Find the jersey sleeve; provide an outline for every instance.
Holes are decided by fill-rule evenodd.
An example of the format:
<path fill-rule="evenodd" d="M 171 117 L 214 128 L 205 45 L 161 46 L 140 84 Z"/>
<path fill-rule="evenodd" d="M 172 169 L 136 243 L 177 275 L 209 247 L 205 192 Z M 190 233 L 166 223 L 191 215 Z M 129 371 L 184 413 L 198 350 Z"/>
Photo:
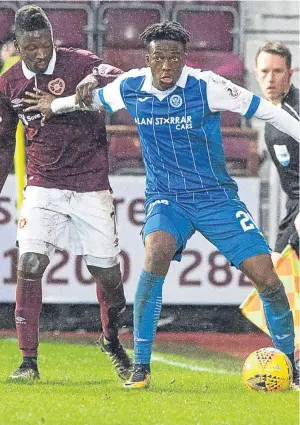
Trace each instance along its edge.
<path fill-rule="evenodd" d="M 110 112 L 114 112 L 127 107 L 123 100 L 122 92 L 122 88 L 124 81 L 126 77 L 126 73 L 115 79 L 115 81 L 111 82 L 101 89 L 97 90 L 97 95 L 99 100 L 105 109 Z"/>
<path fill-rule="evenodd" d="M 111 65 L 103 63 L 101 63 L 98 67 L 94 67 L 93 70 L 93 76 L 95 76 L 98 82 L 98 86 L 99 88 L 103 87 L 107 84 L 114 81 L 117 77 L 123 74 L 122 70 Z"/>
<path fill-rule="evenodd" d="M 276 128 L 282 132 L 287 134 L 299 143 L 300 143 L 300 122 L 285 110 L 274 105 L 270 102 L 262 98 L 261 101 L 254 116 L 260 119 L 268 122 Z"/>
<path fill-rule="evenodd" d="M 93 74 L 96 78 L 98 82 L 98 86 L 99 88 L 104 86 L 108 83 L 114 81 L 115 78 L 123 73 L 123 71 L 116 67 L 112 65 L 104 63 L 98 56 L 88 51 L 78 50 L 76 54 L 80 56 L 80 61 L 83 66 L 82 69 L 82 76 L 83 78 L 89 74 Z"/>
<path fill-rule="evenodd" d="M 218 75 L 212 72 L 211 71 L 207 83 L 207 95 L 208 105 L 211 111 L 214 112 L 229 111 L 238 113 L 249 119 L 254 115 L 260 103 L 261 98 L 255 95 L 249 91 Z"/>

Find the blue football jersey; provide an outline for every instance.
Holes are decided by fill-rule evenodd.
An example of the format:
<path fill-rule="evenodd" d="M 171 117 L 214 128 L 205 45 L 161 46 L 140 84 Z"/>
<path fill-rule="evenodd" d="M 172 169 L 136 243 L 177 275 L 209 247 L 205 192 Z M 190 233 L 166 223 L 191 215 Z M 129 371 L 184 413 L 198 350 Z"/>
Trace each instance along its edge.
<path fill-rule="evenodd" d="M 250 119 L 256 111 L 260 102 L 260 98 L 243 88 L 210 71 L 204 71 L 184 66 L 181 76 L 174 87 L 165 91 L 160 91 L 153 87 L 150 68 L 135 69 L 125 73 L 114 81 L 98 91 L 98 96 L 105 109 L 111 112 L 126 108 L 134 120 L 139 134 L 146 171 L 146 196 L 160 195 L 172 197 L 176 200 L 182 198 L 186 200 L 207 199 L 231 199 L 237 197 L 237 185 L 227 172 L 220 123 L 220 112 L 226 110 L 238 113 Z"/>

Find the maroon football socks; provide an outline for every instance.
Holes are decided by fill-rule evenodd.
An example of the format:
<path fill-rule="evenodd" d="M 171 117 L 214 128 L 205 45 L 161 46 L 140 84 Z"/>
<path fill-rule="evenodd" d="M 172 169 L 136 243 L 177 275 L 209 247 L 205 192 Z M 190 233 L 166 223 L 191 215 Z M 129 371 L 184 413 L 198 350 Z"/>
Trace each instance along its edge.
<path fill-rule="evenodd" d="M 100 305 L 100 311 L 102 326 L 102 331 L 106 339 L 110 341 L 115 341 L 118 337 L 118 321 L 120 314 L 124 311 L 126 302 L 125 298 L 123 285 L 121 281 L 115 287 L 105 286 L 98 282 L 96 284 L 96 288 L 97 298 Z"/>
<path fill-rule="evenodd" d="M 39 320 L 42 307 L 42 276 L 38 277 L 19 271 L 18 272 L 18 280 L 16 292 L 16 299 L 15 318 L 19 347 L 23 354 L 23 357 L 37 357 L 39 328 Z"/>

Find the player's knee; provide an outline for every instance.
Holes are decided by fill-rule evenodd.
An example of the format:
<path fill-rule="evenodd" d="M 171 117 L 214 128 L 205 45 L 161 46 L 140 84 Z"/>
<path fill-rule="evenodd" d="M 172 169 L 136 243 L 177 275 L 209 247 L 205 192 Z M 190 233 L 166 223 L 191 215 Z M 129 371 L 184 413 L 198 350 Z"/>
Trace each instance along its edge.
<path fill-rule="evenodd" d="M 264 273 L 261 277 L 256 280 L 255 285 L 257 289 L 259 292 L 272 291 L 276 288 L 282 284 L 278 276 L 274 270 L 270 269 L 270 271 L 266 273 Z"/>
<path fill-rule="evenodd" d="M 272 260 L 270 254 L 263 254 L 258 256 L 252 257 L 244 261 L 241 266 L 241 269 L 254 284 L 256 288 L 259 292 L 265 291 L 268 287 L 272 287 L 273 285 L 277 285 L 280 281 L 276 272 L 274 268 Z"/>
<path fill-rule="evenodd" d="M 18 269 L 20 272 L 34 276 L 40 277 L 44 272 L 49 263 L 49 259 L 47 255 L 43 254 L 35 253 L 31 252 L 27 252 L 23 254 L 22 254 L 19 260 Z"/>
<path fill-rule="evenodd" d="M 95 266 L 87 265 L 87 267 L 89 271 L 96 281 L 101 283 L 102 285 L 107 286 L 112 286 L 114 287 L 120 283 L 121 279 L 121 275 L 120 264 L 115 265 L 115 266 L 107 268 L 103 268 Z"/>
<path fill-rule="evenodd" d="M 152 265 L 169 264 L 172 258 L 170 253 L 161 245 L 153 244 L 152 246 L 151 244 L 147 246 L 146 251 L 145 258 L 147 263 Z"/>
<path fill-rule="evenodd" d="M 146 240 L 145 247 L 146 248 L 145 255 L 145 265 L 146 269 L 158 274 L 165 275 L 167 272 L 171 261 L 174 255 L 176 247 L 176 243 L 174 238 L 170 235 L 165 232 L 157 232 L 157 234 L 154 233 L 149 235 Z"/>
<path fill-rule="evenodd" d="M 274 270 L 270 269 L 269 271 L 258 276 L 254 282 L 256 288 L 259 292 L 268 291 L 268 289 L 272 290 L 273 288 L 278 286 L 281 282 L 278 276 Z"/>

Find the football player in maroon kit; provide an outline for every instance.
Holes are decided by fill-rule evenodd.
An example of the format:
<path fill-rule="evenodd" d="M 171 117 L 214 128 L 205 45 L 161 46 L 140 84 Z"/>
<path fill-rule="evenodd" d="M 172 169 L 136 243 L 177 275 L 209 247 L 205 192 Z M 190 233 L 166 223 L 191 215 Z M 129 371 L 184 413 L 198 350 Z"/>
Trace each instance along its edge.
<path fill-rule="evenodd" d="M 15 19 L 15 43 L 21 61 L 8 70 L 0 79 L 0 191 L 3 186 L 13 161 L 16 126 L 19 118 L 23 122 L 26 134 L 27 172 L 27 185 L 18 228 L 19 257 L 15 317 L 19 346 L 23 356 L 22 365 L 9 377 L 15 380 L 40 378 L 37 364 L 38 348 L 39 318 L 42 306 L 42 276 L 52 257 L 56 248 L 63 249 L 67 246 L 74 254 L 82 255 L 91 274 L 95 278 L 97 296 L 100 306 L 103 333 L 99 338 L 100 347 L 109 357 L 121 379 L 127 379 L 131 373 L 132 362 L 118 339 L 118 319 L 125 307 L 125 299 L 119 263 L 119 248 L 113 201 L 108 178 L 108 166 L 107 145 L 104 116 L 98 113 L 82 112 L 53 116 L 44 126 L 42 113 L 28 113 L 23 110 L 28 106 L 21 101 L 27 91 L 32 92 L 34 87 L 59 96 L 68 96 L 74 92 L 78 83 L 96 67 L 100 70 L 100 75 L 93 77 L 100 88 L 122 71 L 109 65 L 100 66 L 101 60 L 91 52 L 69 48 L 54 48 L 51 24 L 43 10 L 36 5 L 26 5 L 17 11 Z"/>

